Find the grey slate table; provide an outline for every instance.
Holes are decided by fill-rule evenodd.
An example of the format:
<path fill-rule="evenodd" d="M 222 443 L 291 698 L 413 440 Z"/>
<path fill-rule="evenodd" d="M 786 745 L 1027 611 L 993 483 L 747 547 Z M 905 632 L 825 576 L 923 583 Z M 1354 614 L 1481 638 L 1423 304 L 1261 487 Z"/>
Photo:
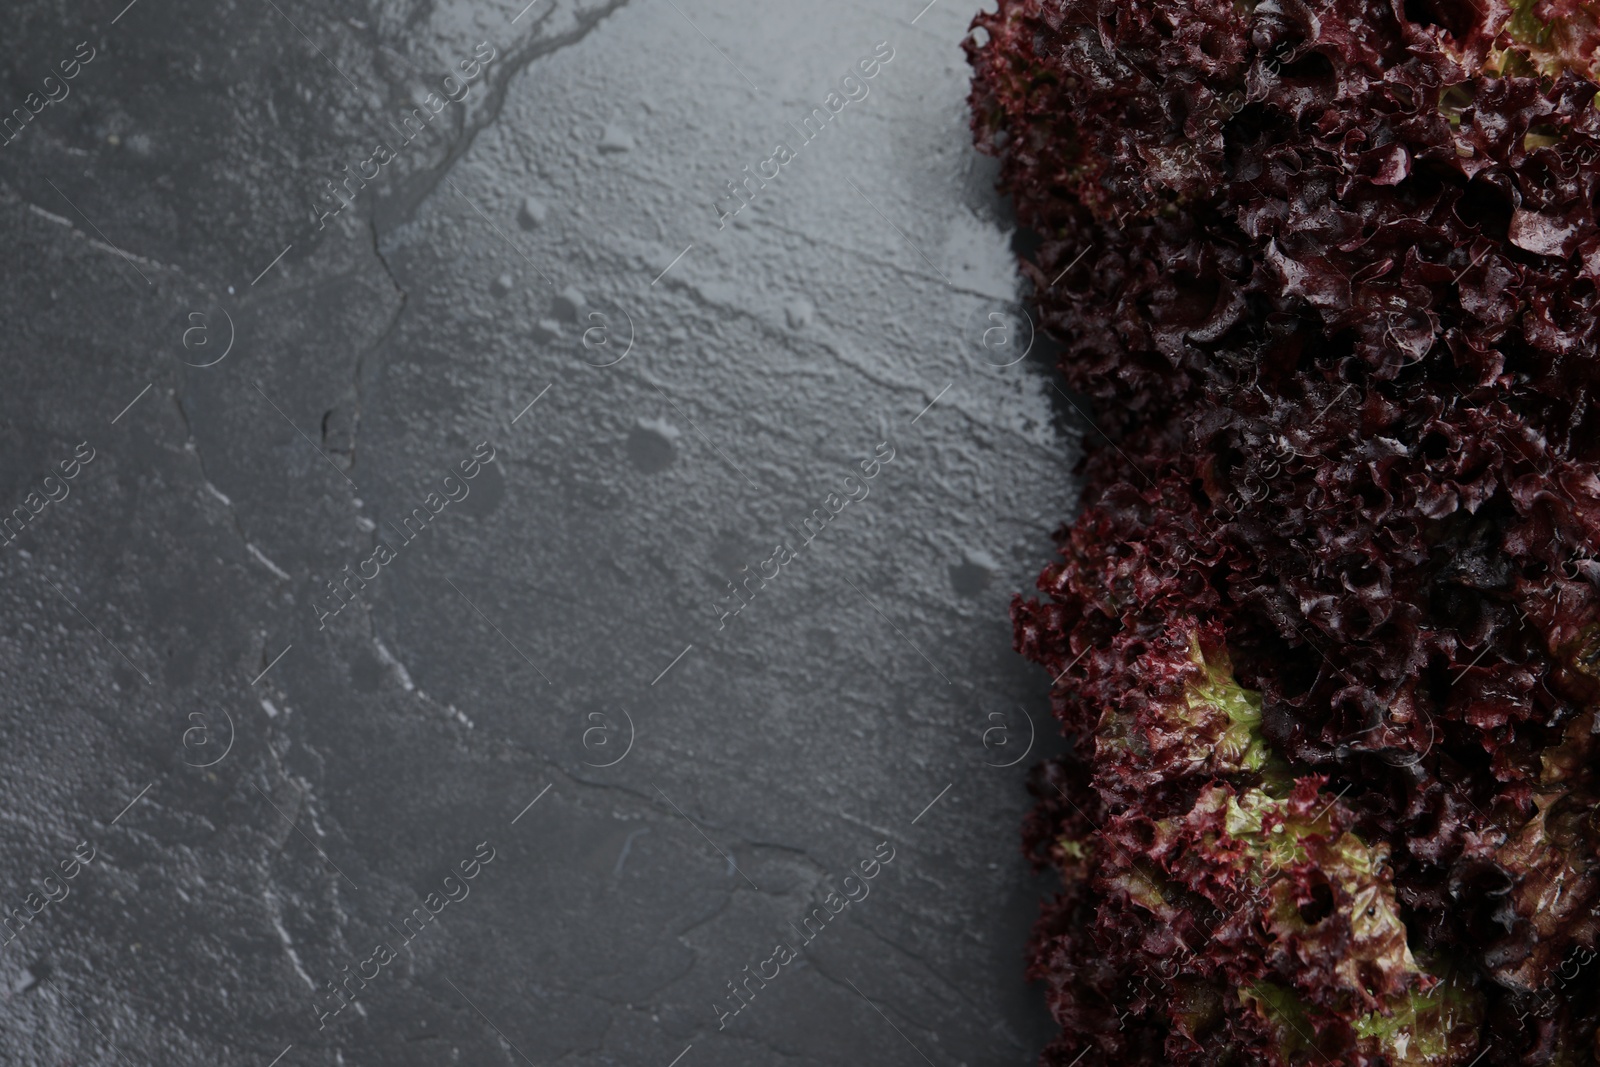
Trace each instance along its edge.
<path fill-rule="evenodd" d="M 1027 767 L 1051 744 L 1042 677 L 1012 654 L 1006 604 L 1050 556 L 1049 531 L 1072 511 L 1075 444 L 1017 310 L 1012 232 L 967 134 L 962 34 L 972 12 L 951 0 L 747 5 L 679 0 L 307 4 L 304 0 L 17 2 L 0 27 L 5 330 L 0 331 L 0 708 L 0 1063 L 34 1065 L 960 1065 L 1031 1063 L 1050 1032 L 1040 993 L 1023 982 L 1023 945 L 1041 891 L 1017 848 Z"/>

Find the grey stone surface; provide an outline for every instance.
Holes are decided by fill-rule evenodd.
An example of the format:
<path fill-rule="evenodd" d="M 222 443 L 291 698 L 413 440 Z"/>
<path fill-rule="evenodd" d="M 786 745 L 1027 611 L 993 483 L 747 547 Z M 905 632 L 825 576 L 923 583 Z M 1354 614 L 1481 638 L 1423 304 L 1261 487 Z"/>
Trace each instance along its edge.
<path fill-rule="evenodd" d="M 1073 447 L 1016 313 L 1010 230 L 966 134 L 965 7 L 950 0 L 748 7 L 716 0 L 355 2 L 138 0 L 131 7 L 20 0 L 5 15 L 0 112 L 22 107 L 83 41 L 94 55 L 0 151 L 4 329 L 0 334 L 0 511 L 27 519 L 0 552 L 0 904 L 20 933 L 0 948 L 0 1061 L 9 1064 L 472 1065 L 994 1064 L 1031 1062 L 1049 1033 L 1040 995 L 1023 981 L 1023 943 L 1041 891 L 1017 851 L 1026 769 L 1048 744 L 1043 680 L 1011 653 L 1007 603 L 1049 555 L 1048 531 L 1073 508 Z M 442 80 L 483 41 L 495 55 L 453 103 Z M 863 893 L 804 942 L 794 927 L 849 886 Z M 742 1011 L 719 1019 L 731 981 L 776 966 Z M 376 168 L 347 204 L 315 203 L 329 181 Z M 735 215 L 726 183 L 778 168 Z M 881 41 L 894 51 L 872 78 L 838 88 Z M 838 113 L 807 143 L 801 124 L 838 89 Z M 346 1006 L 326 990 L 355 972 L 372 977 Z M 777 572 L 737 602 L 728 583 Z M 870 883 L 843 879 L 893 849 Z M 788 964 L 765 964 L 780 941 L 802 950 Z M 893 458 L 864 481 L 860 465 L 892 447 Z"/>

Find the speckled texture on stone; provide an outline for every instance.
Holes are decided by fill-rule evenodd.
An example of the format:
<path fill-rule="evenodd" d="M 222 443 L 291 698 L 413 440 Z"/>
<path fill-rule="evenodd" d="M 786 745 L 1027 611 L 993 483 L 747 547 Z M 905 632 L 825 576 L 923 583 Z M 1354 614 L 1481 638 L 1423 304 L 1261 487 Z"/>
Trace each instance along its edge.
<path fill-rule="evenodd" d="M 1016 319 L 1010 232 L 967 136 L 959 4 L 740 6 L 709 0 L 539 0 L 534 4 L 140 0 L 127 9 L 20 0 L 6 13 L 2 114 L 86 40 L 96 56 L 0 154 L 6 329 L 0 335 L 0 515 L 25 508 L 24 532 L 0 549 L 0 905 L 21 933 L 0 950 L 0 1061 L 8 1064 L 475 1065 L 994 1064 L 1031 1062 L 1049 1032 L 1039 996 L 1022 981 L 1023 942 L 1041 890 L 1017 853 L 1025 769 L 1047 746 L 1040 680 L 1011 653 L 1006 603 L 1049 552 L 1049 528 L 1073 508 L 1073 446 L 1036 363 L 982 352 L 971 324 Z M 895 859 L 720 1031 L 717 1007 L 884 840 Z M 853 101 L 725 223 L 718 206 L 881 41 L 895 53 Z M 336 212 L 316 194 L 357 171 L 418 107 L 428 125 Z M 482 41 L 496 51 L 460 102 L 426 102 Z M 28 503 L 82 441 L 95 451 L 58 502 Z M 484 841 L 494 852 L 455 902 L 432 897 Z M 69 882 L 43 882 L 86 840 L 95 855 Z M 378 970 L 342 1012 L 325 984 Z M 404 919 L 431 898 L 440 914 L 407 941 Z M 780 542 L 799 551 L 762 580 Z M 895 457 L 860 480 L 882 441 Z"/>

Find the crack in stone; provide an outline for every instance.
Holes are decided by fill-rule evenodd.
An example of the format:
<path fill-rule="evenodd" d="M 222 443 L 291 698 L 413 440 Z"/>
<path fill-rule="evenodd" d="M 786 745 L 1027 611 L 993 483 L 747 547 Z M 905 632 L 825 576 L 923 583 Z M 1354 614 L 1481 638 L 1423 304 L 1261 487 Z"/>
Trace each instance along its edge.
<path fill-rule="evenodd" d="M 227 509 L 231 526 L 245 548 L 247 555 L 251 556 L 274 575 L 280 582 L 293 583 L 293 577 L 281 568 L 253 543 L 244 527 L 237 507 L 229 496 L 222 492 L 211 479 L 198 439 L 178 391 L 174 389 L 168 391 L 185 429 L 184 451 L 193 456 L 199 469 L 203 487 Z"/>
<path fill-rule="evenodd" d="M 400 301 L 377 338 L 356 355 L 353 371 L 354 410 L 350 429 L 349 464 L 353 470 L 357 460 L 357 449 L 364 402 L 363 379 L 367 360 L 391 340 L 399 328 L 400 321 L 409 305 L 409 294 L 391 267 L 381 249 L 381 236 L 375 219 L 368 217 L 374 256 L 394 290 L 399 294 Z M 324 422 L 324 444 L 326 444 L 326 416 Z"/>
<path fill-rule="evenodd" d="M 503 110 L 511 82 L 537 59 L 544 58 L 581 43 L 607 18 L 632 0 L 611 0 L 590 15 L 574 14 L 578 25 L 565 33 L 532 42 L 510 55 L 502 78 L 489 84 L 485 117 L 468 125 L 437 164 L 419 171 L 410 177 L 425 176 L 424 181 L 409 195 L 402 198 L 390 217 L 407 222 L 418 207 L 434 194 L 456 164 L 474 145 L 477 135 L 497 122 Z M 554 14 L 556 9 L 553 5 L 537 17 L 531 28 L 535 30 Z"/>
<path fill-rule="evenodd" d="M 883 1012 L 883 1018 L 888 1019 L 895 1031 L 901 1031 L 901 1024 L 893 1022 L 884 1009 L 892 1006 L 905 1025 L 921 1031 L 937 1039 L 937 1030 L 932 1026 L 918 1019 L 903 1007 L 897 1005 L 882 995 L 872 996 L 846 980 L 836 978 L 820 965 L 815 957 L 809 957 L 809 967 L 821 978 L 848 993 L 851 1000 L 856 1001 L 866 998 L 869 1005 L 876 1009 L 873 1013 Z M 902 1030 L 901 1035 L 908 1042 L 912 1041 Z M 922 1049 L 913 1043 L 920 1053 Z"/>
<path fill-rule="evenodd" d="M 966 994 L 960 987 L 940 973 L 927 959 L 874 929 L 870 924 L 862 923 L 862 928 L 871 936 L 883 944 L 917 963 L 952 994 L 976 1012 L 981 1011 L 981 1007 Z M 1008 1034 L 1007 1039 L 1020 1046 L 1015 1037 Z"/>
<path fill-rule="evenodd" d="M 698 956 L 701 952 L 687 940 L 699 930 L 713 924 L 726 913 L 734 898 L 735 889 L 731 886 L 722 896 L 722 900 L 714 912 L 672 933 L 675 939 Z M 692 964 L 679 978 L 686 977 L 693 968 Z"/>
<path fill-rule="evenodd" d="M 806 1054 L 789 1052 L 760 1038 L 738 1034 L 730 1033 L 722 1034 L 723 1039 L 742 1042 L 754 1045 L 766 1052 L 775 1054 L 783 1059 L 813 1064 L 819 1062 Z"/>
<path fill-rule="evenodd" d="M 170 396 L 184 426 L 185 432 L 184 450 L 193 457 L 201 475 L 203 486 L 226 507 L 233 529 L 246 549 L 246 553 L 256 557 L 281 580 L 289 580 L 287 576 L 261 553 L 260 549 L 253 544 L 244 528 L 236 506 L 210 479 L 207 466 L 182 399 L 177 390 L 170 390 Z"/>
<path fill-rule="evenodd" d="M 70 218 L 52 211 L 30 200 L 8 182 L 0 182 L 11 196 L 31 212 L 45 220 L 64 227 L 96 250 L 112 254 L 121 259 L 125 256 L 150 268 L 170 272 L 187 281 L 192 281 L 183 268 L 162 262 L 151 257 L 116 246 L 79 228 Z"/>
<path fill-rule="evenodd" d="M 577 25 L 568 32 L 533 42 L 512 55 L 503 76 L 490 84 L 484 118 L 463 127 L 439 163 L 422 171 L 432 175 L 395 213 L 397 218 L 406 219 L 440 187 L 457 161 L 471 149 L 478 135 L 498 121 L 503 111 L 511 82 L 533 62 L 581 43 L 607 18 L 632 0 L 611 0 L 606 5 L 587 15 L 576 15 Z M 376 354 L 396 333 L 401 318 L 409 305 L 409 293 L 386 258 L 381 247 L 384 235 L 373 212 L 368 219 L 374 255 L 391 285 L 400 297 L 400 302 L 376 340 L 357 355 L 353 371 L 354 410 L 350 432 L 350 469 L 354 468 L 357 456 L 357 445 L 364 403 L 363 377 L 368 358 Z M 529 28 L 536 31 L 557 10 L 552 6 L 538 16 Z"/>

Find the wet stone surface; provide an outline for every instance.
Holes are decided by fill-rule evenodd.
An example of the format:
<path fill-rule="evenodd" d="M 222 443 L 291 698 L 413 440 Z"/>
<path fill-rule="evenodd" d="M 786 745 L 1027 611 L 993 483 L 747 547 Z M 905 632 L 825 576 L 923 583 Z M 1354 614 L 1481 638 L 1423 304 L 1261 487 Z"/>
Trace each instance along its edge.
<path fill-rule="evenodd" d="M 13 519 L 0 550 L 0 909 L 0 1062 L 22 1064 L 471 1065 L 1026 1064 L 1048 1036 L 1041 998 L 1022 981 L 1023 943 L 1041 891 L 1017 850 L 1026 768 L 1046 746 L 1045 682 L 1011 653 L 1007 603 L 1049 555 L 1049 530 L 1072 510 L 1074 446 L 1022 332 L 971 326 L 1017 320 L 1010 230 L 965 132 L 964 7 L 880 2 L 753 8 L 706 0 L 509 3 L 20 3 L 8 10 L 0 113 L 23 108 L 0 151 L 6 330 L 0 333 L 0 508 Z"/>

